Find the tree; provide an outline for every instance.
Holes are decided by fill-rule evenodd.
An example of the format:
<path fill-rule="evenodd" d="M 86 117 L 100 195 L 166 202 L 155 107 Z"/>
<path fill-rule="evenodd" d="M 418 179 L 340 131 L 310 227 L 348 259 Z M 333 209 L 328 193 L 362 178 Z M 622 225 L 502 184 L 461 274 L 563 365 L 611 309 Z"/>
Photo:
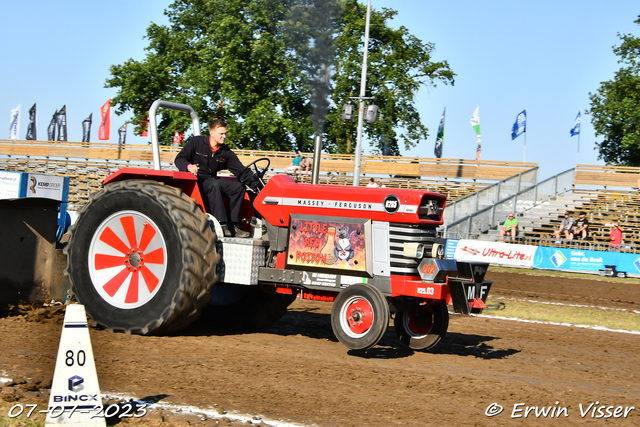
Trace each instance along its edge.
<path fill-rule="evenodd" d="M 587 112 L 593 116 L 592 122 L 596 133 L 596 137 L 602 135 L 604 138 L 602 142 L 596 144 L 599 150 L 599 159 L 603 159 L 608 165 L 640 166 L 640 39 L 630 34 L 618 35 L 622 41 L 621 45 L 613 48 L 615 54 L 621 57 L 618 63 L 624 64 L 621 69 L 617 71 L 613 80 L 602 82 L 596 94 L 590 93 L 591 109 Z M 634 23 L 640 24 L 640 16 Z"/>
<path fill-rule="evenodd" d="M 130 60 L 110 68 L 111 75 L 105 86 L 119 89 L 112 101 L 117 115 L 133 109 L 132 124 L 144 123 L 151 103 L 159 99 L 189 104 L 197 111 L 203 124 L 216 117 L 222 117 L 229 123 L 230 145 L 247 149 L 312 151 L 314 132 L 323 134 L 325 151 L 353 152 L 356 126 L 340 122 L 340 111 L 349 96 L 355 96 L 359 90 L 366 9 L 355 0 L 177 0 L 164 12 L 169 18 L 169 26 L 149 25 L 146 37 L 149 41 L 146 57 L 143 61 Z M 372 13 L 370 34 L 368 96 L 374 96 L 382 117 L 376 124 L 366 126 L 367 135 L 373 140 L 386 139 L 394 154 L 398 154 L 398 141 L 402 140 L 408 149 L 429 134 L 412 104 L 420 85 L 435 85 L 436 81 L 453 84 L 455 75 L 446 62 L 432 62 L 433 44 L 423 43 L 402 27 L 395 31 L 386 24 L 397 12 L 387 9 Z M 162 110 L 159 125 L 162 141 L 169 141 L 174 131 L 183 132 L 191 123 L 183 113 Z"/>

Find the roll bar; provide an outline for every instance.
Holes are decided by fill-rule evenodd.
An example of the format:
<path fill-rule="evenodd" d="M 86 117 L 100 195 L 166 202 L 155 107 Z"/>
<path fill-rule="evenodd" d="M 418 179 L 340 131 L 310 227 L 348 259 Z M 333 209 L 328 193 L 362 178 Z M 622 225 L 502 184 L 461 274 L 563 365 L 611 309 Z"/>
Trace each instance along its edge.
<path fill-rule="evenodd" d="M 160 170 L 160 154 L 158 138 L 156 115 L 157 109 L 161 107 L 181 111 L 188 112 L 193 122 L 194 133 L 195 137 L 200 135 L 200 125 L 198 116 L 193 108 L 188 105 L 166 101 L 158 99 L 151 106 L 149 110 L 149 129 L 152 147 L 154 170 Z"/>

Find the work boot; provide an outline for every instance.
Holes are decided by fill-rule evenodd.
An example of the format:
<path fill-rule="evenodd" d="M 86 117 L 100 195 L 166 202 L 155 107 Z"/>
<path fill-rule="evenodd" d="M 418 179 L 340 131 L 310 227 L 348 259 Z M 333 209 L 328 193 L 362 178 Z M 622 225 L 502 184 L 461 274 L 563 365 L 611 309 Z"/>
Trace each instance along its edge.
<path fill-rule="evenodd" d="M 234 236 L 235 237 L 242 238 L 246 238 L 250 236 L 250 232 L 245 231 L 240 229 L 237 224 L 233 223 L 235 224 L 231 224 Z"/>
<path fill-rule="evenodd" d="M 232 236 L 231 232 L 227 226 L 228 225 L 222 225 L 221 228 L 222 228 L 224 237 L 232 237 Z"/>

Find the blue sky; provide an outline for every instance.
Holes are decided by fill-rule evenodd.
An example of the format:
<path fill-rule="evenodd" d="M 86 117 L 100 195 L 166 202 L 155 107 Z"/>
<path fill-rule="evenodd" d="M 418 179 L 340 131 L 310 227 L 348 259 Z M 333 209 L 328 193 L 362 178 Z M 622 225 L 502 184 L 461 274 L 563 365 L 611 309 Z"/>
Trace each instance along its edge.
<path fill-rule="evenodd" d="M 432 157 L 437 128 L 443 109 L 447 109 L 443 158 L 475 159 L 476 137 L 468 119 L 479 104 L 484 160 L 522 161 L 524 156 L 524 134 L 512 142 L 510 133 L 517 114 L 526 108 L 528 116 L 526 161 L 539 163 L 541 179 L 576 166 L 578 137 L 570 137 L 569 131 L 579 109 L 583 110 L 579 163 L 584 164 L 602 164 L 594 150 L 596 139 L 590 119 L 583 111 L 589 108 L 589 92 L 596 92 L 600 82 L 611 79 L 619 66 L 611 47 L 619 43 L 617 32 L 640 36 L 640 26 L 633 23 L 640 13 L 637 0 L 567 2 L 543 0 L 536 2 L 490 1 L 372 0 L 373 8 L 389 7 L 399 12 L 390 25 L 406 27 L 421 40 L 435 43 L 434 60 L 447 60 L 457 75 L 455 85 L 422 89 L 416 98 L 416 105 L 430 133 L 429 138 L 410 151 L 402 150 L 405 155 Z M 67 105 L 70 140 L 81 141 L 81 121 L 93 112 L 92 140 L 97 141 L 100 107 L 116 90 L 103 88 L 111 65 L 122 63 L 130 58 L 142 60 L 146 43 L 143 37 L 150 22 L 167 23 L 163 11 L 171 2 L 167 0 L 148 0 L 96 2 L 24 0 L 4 4 L 5 18 L 0 29 L 0 41 L 5 60 L 0 72 L 0 115 L 5 114 L 5 132 L 0 138 L 8 138 L 10 110 L 22 104 L 20 139 L 26 134 L 27 111 L 35 101 L 38 105 L 38 132 L 41 140 L 55 110 Z M 116 142 L 116 130 L 128 117 L 113 114 L 111 142 Z M 135 137 L 129 128 L 128 142 L 144 143 L 146 138 Z M 370 151 L 365 140 L 364 152 Z"/>

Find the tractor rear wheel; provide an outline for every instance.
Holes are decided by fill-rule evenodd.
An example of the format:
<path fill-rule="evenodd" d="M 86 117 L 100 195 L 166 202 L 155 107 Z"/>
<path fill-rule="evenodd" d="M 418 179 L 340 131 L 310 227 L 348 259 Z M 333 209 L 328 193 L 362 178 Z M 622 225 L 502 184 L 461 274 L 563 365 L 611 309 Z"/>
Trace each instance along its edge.
<path fill-rule="evenodd" d="M 449 316 L 447 308 L 445 304 L 434 305 L 423 304 L 414 309 L 400 312 L 395 315 L 394 322 L 394 327 L 399 338 L 404 344 L 414 350 L 427 350 L 432 348 L 440 342 L 447 332 L 449 320 Z"/>
<path fill-rule="evenodd" d="M 332 329 L 339 341 L 351 350 L 366 350 L 376 345 L 385 333 L 389 322 L 389 307 L 385 297 L 377 288 L 367 284 L 357 284 L 348 287 L 340 292 L 333 303 L 331 318 Z"/>
<path fill-rule="evenodd" d="M 87 313 L 95 325 L 101 325 L 112 331 L 123 331 L 127 333 L 158 334 L 173 332 L 183 328 L 196 319 L 202 307 L 209 302 L 211 289 L 217 280 L 216 269 L 218 258 L 215 247 L 216 236 L 209 226 L 208 218 L 189 197 L 180 190 L 151 180 L 125 180 L 109 184 L 91 196 L 70 232 L 69 244 L 65 250 L 68 257 L 67 271 L 74 294 L 79 302 L 85 305 Z"/>

